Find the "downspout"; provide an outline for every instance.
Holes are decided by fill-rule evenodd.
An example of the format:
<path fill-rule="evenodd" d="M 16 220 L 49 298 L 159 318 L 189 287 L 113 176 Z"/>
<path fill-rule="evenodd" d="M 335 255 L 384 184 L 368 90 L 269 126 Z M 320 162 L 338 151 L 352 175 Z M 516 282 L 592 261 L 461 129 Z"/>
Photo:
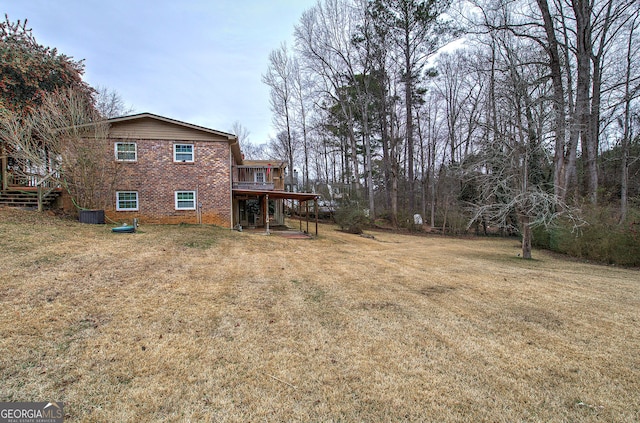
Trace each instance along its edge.
<path fill-rule="evenodd" d="M 203 205 L 200 198 L 199 189 L 199 182 L 196 186 L 196 216 L 197 224 L 203 225 L 202 224 L 202 209 Z"/>

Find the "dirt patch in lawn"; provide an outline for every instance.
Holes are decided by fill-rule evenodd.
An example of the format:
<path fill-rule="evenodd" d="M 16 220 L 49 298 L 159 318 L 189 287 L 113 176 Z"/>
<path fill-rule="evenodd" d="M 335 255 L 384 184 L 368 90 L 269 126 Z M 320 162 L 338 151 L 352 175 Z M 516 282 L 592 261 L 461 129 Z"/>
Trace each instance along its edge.
<path fill-rule="evenodd" d="M 341 233 L 323 225 L 318 239 L 307 241 L 231 231 L 210 226 L 142 226 L 137 234 L 112 234 L 107 226 L 89 225 L 32 212 L 0 208 L 0 401 L 64 401 L 68 421 L 625 421 L 637 421 L 640 416 L 640 321 L 640 279 L 638 271 L 583 264 L 534 250 L 535 261 L 518 260 L 519 246 L 511 240 L 416 237 L 377 232 L 374 239 Z"/>

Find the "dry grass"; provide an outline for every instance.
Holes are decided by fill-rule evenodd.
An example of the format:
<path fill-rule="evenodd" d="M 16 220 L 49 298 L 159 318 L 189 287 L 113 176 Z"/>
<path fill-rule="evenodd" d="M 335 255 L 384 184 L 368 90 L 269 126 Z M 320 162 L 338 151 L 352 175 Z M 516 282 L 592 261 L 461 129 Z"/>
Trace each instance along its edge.
<path fill-rule="evenodd" d="M 571 262 L 536 250 L 534 262 L 518 260 L 519 245 L 513 240 L 412 237 L 384 233 L 371 240 L 337 232 L 323 225 L 320 240 L 295 240 L 228 231 L 206 226 L 146 226 L 136 235 L 111 234 L 108 228 L 77 223 L 35 213 L 0 209 L 0 401 L 64 400 L 68 421 L 561 421 L 640 421 L 640 280 L 638 271 Z"/>

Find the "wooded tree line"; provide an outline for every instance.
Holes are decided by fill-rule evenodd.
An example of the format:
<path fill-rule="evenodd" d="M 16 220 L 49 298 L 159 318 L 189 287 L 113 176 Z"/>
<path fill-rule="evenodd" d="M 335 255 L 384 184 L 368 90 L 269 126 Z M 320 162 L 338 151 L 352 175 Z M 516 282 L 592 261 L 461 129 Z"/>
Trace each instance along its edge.
<path fill-rule="evenodd" d="M 414 213 L 423 214 L 431 225 L 460 226 L 462 221 L 522 230 L 566 214 L 575 218 L 575 208 L 587 205 L 615 205 L 620 223 L 626 220 L 630 206 L 638 207 L 640 180 L 638 159 L 640 126 L 640 4 L 635 0 L 477 0 L 453 4 L 447 0 L 321 0 L 302 15 L 294 30 L 295 45 L 283 44 L 272 53 L 263 81 L 271 87 L 271 105 L 278 136 L 269 143 L 271 154 L 288 157 L 291 169 L 300 168 L 305 189 L 329 185 L 350 187 L 352 195 L 360 198 L 372 217 L 387 217 L 395 224 L 405 224 Z"/>

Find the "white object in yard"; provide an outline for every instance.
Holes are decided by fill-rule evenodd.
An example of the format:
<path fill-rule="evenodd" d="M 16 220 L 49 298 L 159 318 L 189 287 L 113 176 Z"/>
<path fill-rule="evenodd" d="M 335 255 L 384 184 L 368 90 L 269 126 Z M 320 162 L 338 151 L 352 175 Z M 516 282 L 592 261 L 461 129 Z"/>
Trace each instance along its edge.
<path fill-rule="evenodd" d="M 417 225 L 421 225 L 423 224 L 423 220 L 421 215 L 419 214 L 414 214 L 414 224 Z"/>

